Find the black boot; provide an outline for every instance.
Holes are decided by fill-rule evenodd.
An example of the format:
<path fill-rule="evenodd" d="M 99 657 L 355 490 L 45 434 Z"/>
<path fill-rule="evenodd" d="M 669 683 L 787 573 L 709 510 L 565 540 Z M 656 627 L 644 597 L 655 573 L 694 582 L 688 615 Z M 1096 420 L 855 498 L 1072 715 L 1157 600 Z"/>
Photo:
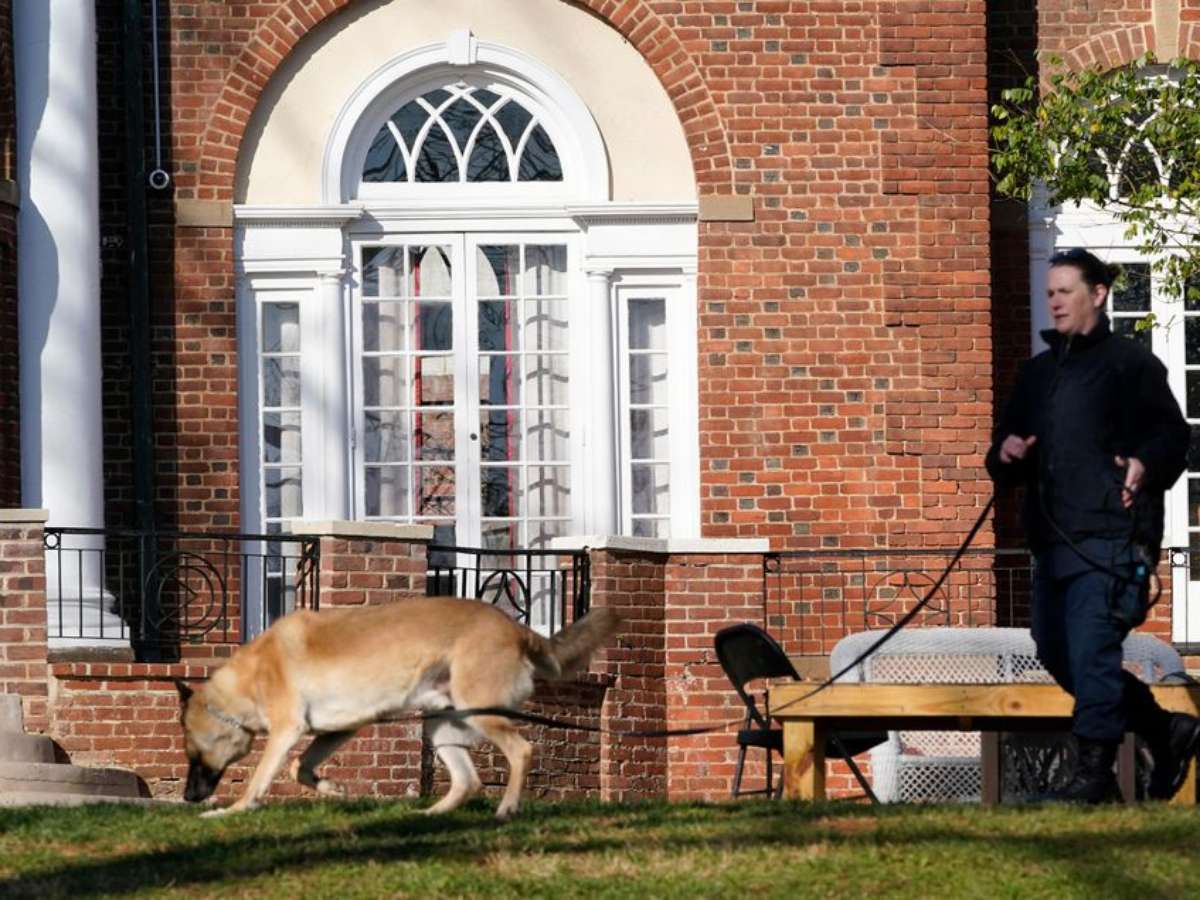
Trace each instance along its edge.
<path fill-rule="evenodd" d="M 1118 746 L 1117 742 L 1101 742 L 1078 738 L 1078 760 L 1075 773 L 1071 781 L 1063 787 L 1036 798 L 1038 802 L 1096 804 L 1115 802 L 1121 798 L 1113 770 Z"/>
<path fill-rule="evenodd" d="M 1153 767 L 1147 791 L 1150 799 L 1169 800 L 1177 793 L 1186 778 L 1188 765 L 1200 749 L 1200 719 L 1183 713 L 1172 713 L 1165 727 L 1148 745 L 1153 761 Z"/>

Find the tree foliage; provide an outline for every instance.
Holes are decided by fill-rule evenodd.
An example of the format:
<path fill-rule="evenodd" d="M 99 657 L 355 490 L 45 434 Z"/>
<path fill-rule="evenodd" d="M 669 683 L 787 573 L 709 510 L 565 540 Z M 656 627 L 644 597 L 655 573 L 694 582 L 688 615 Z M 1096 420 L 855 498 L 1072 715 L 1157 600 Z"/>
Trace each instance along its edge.
<path fill-rule="evenodd" d="M 1003 91 L 1002 102 L 992 106 L 992 161 L 1000 194 L 1028 201 L 1036 185 L 1044 185 L 1051 205 L 1092 203 L 1126 226 L 1125 237 L 1148 257 L 1168 291 L 1177 298 L 1187 293 L 1189 305 L 1200 302 L 1200 65 L 1184 60 L 1163 67 L 1147 56 L 1129 66 L 1108 72 L 1056 70 L 1042 89 L 1032 75 L 1023 85 Z"/>

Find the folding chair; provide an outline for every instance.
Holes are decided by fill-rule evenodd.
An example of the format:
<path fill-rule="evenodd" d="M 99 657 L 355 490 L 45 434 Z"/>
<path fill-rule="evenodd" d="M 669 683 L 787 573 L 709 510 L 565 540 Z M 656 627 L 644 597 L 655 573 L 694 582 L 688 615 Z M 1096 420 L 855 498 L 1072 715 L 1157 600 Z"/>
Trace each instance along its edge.
<path fill-rule="evenodd" d="M 782 776 L 777 790 L 773 790 L 773 753 L 783 754 L 782 728 L 771 728 L 771 715 L 766 701 L 761 711 L 754 697 L 745 689 L 747 684 L 758 679 L 785 678 L 799 680 L 798 674 L 781 647 L 766 631 L 749 622 L 723 628 L 715 637 L 715 648 L 720 664 L 746 707 L 746 717 L 742 729 L 736 734 L 739 751 L 732 792 L 734 798 L 746 794 L 779 794 L 782 790 Z M 868 797 L 875 803 L 879 801 L 852 757 L 888 740 L 886 732 L 856 733 L 841 735 L 830 734 L 825 757 L 845 760 L 852 773 Z M 741 783 L 746 755 L 750 747 L 762 747 L 766 753 L 766 786 L 763 790 L 741 791 Z"/>

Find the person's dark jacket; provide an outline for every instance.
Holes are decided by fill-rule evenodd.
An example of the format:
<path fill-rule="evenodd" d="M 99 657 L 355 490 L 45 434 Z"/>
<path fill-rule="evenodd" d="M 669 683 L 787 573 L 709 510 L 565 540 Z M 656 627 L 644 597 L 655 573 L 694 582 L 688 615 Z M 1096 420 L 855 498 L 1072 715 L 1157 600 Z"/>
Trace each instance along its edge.
<path fill-rule="evenodd" d="M 1154 355 L 1134 341 L 1114 335 L 1105 316 L 1090 333 L 1069 338 L 1051 329 L 1041 333 L 1050 348 L 1024 363 L 1012 397 L 998 425 L 985 465 L 998 486 L 1025 483 L 1025 523 L 1031 549 L 1037 553 L 1064 542 L 1054 523 L 1075 542 L 1093 538 L 1137 541 L 1156 554 L 1161 546 L 1164 515 L 1163 496 L 1186 468 L 1190 431 L 1168 385 L 1166 368 Z M 1139 458 L 1146 470 L 1132 510 L 1124 509 L 1120 498 L 1126 472 L 1113 461 L 1116 456 Z M 1006 436 L 1038 437 L 1024 460 L 1002 463 L 998 453 Z"/>

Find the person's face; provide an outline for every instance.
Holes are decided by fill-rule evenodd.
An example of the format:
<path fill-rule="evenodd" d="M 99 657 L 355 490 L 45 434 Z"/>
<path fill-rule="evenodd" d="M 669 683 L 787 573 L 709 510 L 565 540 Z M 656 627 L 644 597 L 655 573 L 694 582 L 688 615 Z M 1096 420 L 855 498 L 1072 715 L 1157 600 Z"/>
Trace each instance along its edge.
<path fill-rule="evenodd" d="M 1096 326 L 1105 303 L 1108 290 L 1104 285 L 1089 286 L 1083 278 L 1081 270 L 1072 265 L 1056 265 L 1049 269 L 1047 296 L 1049 311 L 1054 329 L 1061 334 L 1069 336 L 1087 334 Z"/>

